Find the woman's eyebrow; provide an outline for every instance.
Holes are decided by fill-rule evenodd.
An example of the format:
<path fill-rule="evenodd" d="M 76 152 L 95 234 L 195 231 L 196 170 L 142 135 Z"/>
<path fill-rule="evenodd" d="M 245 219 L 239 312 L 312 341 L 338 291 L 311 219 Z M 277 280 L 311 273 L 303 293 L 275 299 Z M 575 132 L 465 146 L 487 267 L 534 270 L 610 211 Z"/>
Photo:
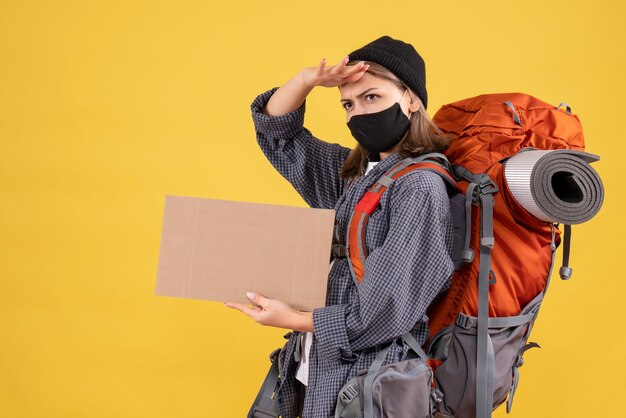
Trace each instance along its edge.
<path fill-rule="evenodd" d="M 377 90 L 379 88 L 373 87 L 375 88 L 370 88 L 362 92 L 355 97 L 358 98 L 359 98 L 363 96 L 369 92 L 373 90 Z M 340 102 L 350 101 L 349 100 L 349 99 L 341 99 Z"/>

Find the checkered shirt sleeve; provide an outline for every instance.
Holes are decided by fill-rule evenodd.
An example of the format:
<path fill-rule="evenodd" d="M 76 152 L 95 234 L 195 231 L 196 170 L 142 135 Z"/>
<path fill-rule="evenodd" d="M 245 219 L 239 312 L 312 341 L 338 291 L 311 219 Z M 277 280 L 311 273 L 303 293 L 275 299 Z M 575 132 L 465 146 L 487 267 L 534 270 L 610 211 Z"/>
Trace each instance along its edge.
<path fill-rule="evenodd" d="M 275 116 L 270 116 L 263 113 L 263 109 L 278 87 L 275 87 L 255 97 L 251 105 L 252 115 L 258 144 L 269 161 L 284 178 L 289 181 L 310 207 L 333 209 L 343 191 L 345 181 L 340 178 L 341 168 L 351 149 L 335 143 L 331 144 L 316 138 L 304 125 L 304 118 L 306 101 L 297 109 L 283 115 Z"/>
<path fill-rule="evenodd" d="M 357 294 L 352 303 L 327 306 L 313 311 L 314 328 L 320 354 L 328 360 L 349 360 L 353 358 L 353 352 L 382 344 L 414 329 L 418 321 L 427 322 L 425 311 L 437 294 L 448 285 L 454 268 L 448 252 L 451 230 L 449 219 L 449 202 L 444 183 L 438 175 L 424 171 L 416 171 L 399 178 L 389 191 L 389 230 L 383 243 L 369 254 L 365 264 L 362 283 L 356 287 Z"/>

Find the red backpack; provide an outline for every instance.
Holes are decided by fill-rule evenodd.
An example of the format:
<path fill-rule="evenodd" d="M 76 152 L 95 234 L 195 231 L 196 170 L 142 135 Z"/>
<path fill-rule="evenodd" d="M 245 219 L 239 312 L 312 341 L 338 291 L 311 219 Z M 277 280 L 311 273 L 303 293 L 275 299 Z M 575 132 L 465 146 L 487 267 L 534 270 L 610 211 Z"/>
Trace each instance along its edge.
<path fill-rule="evenodd" d="M 442 131 L 454 138 L 443 154 L 426 154 L 415 159 L 407 158 L 388 170 L 356 206 L 350 222 L 346 249 L 356 281 L 361 284 L 367 251 L 363 246 L 367 220 L 379 204 L 381 196 L 394 180 L 413 170 L 428 170 L 439 174 L 448 186 L 456 233 L 453 258 L 456 268 L 450 288 L 432 304 L 429 310 L 430 339 L 427 348 L 428 363 L 435 372 L 431 396 L 431 414 L 461 418 L 486 417 L 508 398 L 507 412 L 511 406 L 524 351 L 538 345 L 527 341 L 551 275 L 555 251 L 561 240 L 557 222 L 565 224 L 564 264 L 560 271 L 562 279 L 570 278 L 571 270 L 568 266 L 570 225 L 590 219 L 601 207 L 603 195 L 600 179 L 588 164 L 599 157 L 584 153 L 584 139 L 580 122 L 567 105 L 552 106 L 528 95 L 516 94 L 487 94 L 445 105 L 432 118 Z M 574 206 L 576 214 L 563 213 L 554 217 L 531 214 L 513 194 L 507 180 L 517 180 L 513 174 L 505 176 L 505 170 L 517 160 L 529 160 L 529 151 L 541 150 L 544 177 L 550 178 L 548 190 L 559 202 L 547 202 L 566 212 Z M 369 382 L 373 382 L 378 371 L 371 368 Z M 567 173 L 572 163 L 579 170 Z M 585 178 L 578 182 L 577 175 Z"/>

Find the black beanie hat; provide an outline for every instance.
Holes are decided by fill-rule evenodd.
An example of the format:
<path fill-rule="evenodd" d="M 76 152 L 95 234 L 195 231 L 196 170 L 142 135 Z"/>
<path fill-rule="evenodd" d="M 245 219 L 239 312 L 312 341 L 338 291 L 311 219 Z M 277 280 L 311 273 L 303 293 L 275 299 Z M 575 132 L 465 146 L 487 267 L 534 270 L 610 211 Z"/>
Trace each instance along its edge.
<path fill-rule="evenodd" d="M 422 58 L 412 45 L 399 40 L 396 40 L 388 36 L 383 36 L 360 48 L 354 51 L 348 55 L 350 61 L 370 61 L 381 65 L 389 70 L 394 74 L 415 92 L 421 100 L 426 110 L 427 106 L 427 93 L 425 79 L 425 64 Z"/>

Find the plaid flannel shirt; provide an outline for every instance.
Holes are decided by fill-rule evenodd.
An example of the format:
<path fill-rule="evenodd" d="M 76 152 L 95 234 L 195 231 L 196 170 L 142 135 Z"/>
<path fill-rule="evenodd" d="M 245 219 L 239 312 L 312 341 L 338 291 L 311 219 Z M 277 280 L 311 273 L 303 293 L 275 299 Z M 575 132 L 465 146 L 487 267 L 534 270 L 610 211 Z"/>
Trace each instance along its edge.
<path fill-rule="evenodd" d="M 338 393 L 345 382 L 370 365 L 380 350 L 405 332 L 411 332 L 422 345 L 428 337 L 426 309 L 434 298 L 449 286 L 454 267 L 449 254 L 452 250 L 453 228 L 447 193 L 442 179 L 432 172 L 417 170 L 403 176 L 394 182 L 383 196 L 379 206 L 369 219 L 366 234 L 366 246 L 369 254 L 365 264 L 362 284 L 357 286 L 350 274 L 347 257 L 336 259 L 329 272 L 326 306 L 313 311 L 314 338 L 310 353 L 309 376 L 302 417 L 333 417 Z M 290 182 L 310 207 L 335 209 L 339 231 L 346 231 L 352 210 L 366 191 L 392 166 L 401 159 L 395 153 L 382 160 L 368 173 L 347 186 L 347 181 L 340 178 L 340 170 L 351 149 L 317 139 L 304 125 L 305 101 L 299 109 L 280 116 L 268 116 L 261 112 L 277 86 L 255 97 L 251 105 L 252 115 L 258 144 L 270 162 L 283 177 Z M 297 367 L 294 354 L 300 332 L 293 332 L 285 346 L 281 358 L 282 377 L 277 396 L 282 418 L 298 417 L 298 383 L 295 378 Z M 384 365 L 416 357 L 404 342 L 393 343 L 386 357 Z"/>

